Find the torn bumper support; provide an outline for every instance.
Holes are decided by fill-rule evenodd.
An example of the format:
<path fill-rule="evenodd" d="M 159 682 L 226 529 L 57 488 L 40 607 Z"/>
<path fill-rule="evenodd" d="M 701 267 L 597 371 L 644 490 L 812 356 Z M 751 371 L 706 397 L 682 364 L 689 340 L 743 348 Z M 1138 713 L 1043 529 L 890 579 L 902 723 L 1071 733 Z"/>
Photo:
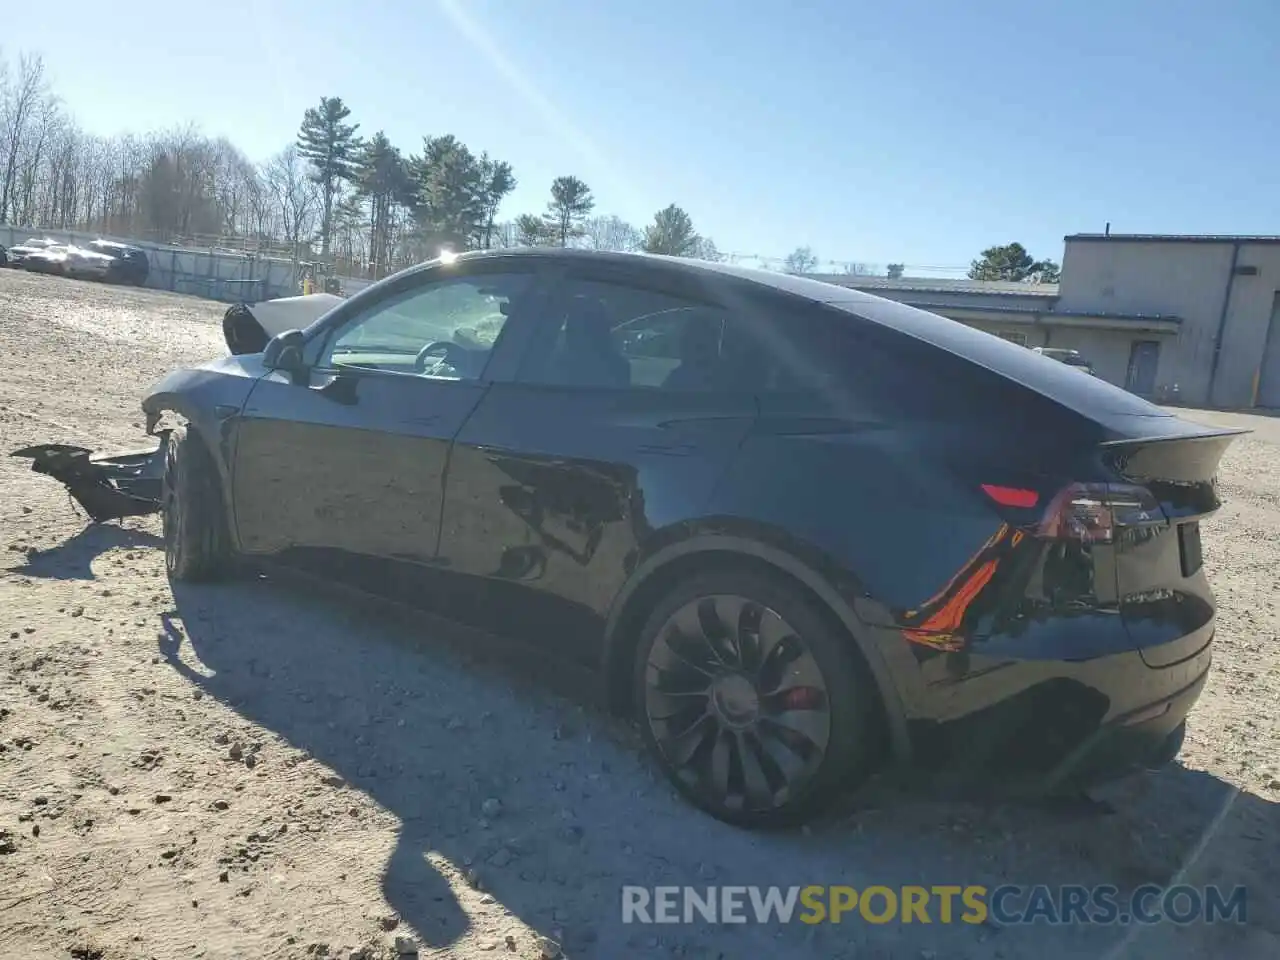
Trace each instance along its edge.
<path fill-rule="evenodd" d="M 165 455 L 169 430 L 157 431 L 160 442 L 157 449 L 96 454 L 86 448 L 62 444 L 43 444 L 12 451 L 12 456 L 31 460 L 34 472 L 52 477 L 66 486 L 71 496 L 85 509 L 92 521 L 98 522 L 159 512 Z"/>

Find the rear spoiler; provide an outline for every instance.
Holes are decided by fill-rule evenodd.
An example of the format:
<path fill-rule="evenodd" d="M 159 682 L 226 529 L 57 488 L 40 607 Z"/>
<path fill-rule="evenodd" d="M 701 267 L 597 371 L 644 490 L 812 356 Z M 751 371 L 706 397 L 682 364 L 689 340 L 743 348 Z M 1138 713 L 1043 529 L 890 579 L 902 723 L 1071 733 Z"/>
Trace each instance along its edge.
<path fill-rule="evenodd" d="M 1160 443 L 1223 439 L 1233 438 L 1253 433 L 1253 430 L 1244 428 L 1224 428 L 1215 430 L 1206 429 L 1202 431 L 1179 434 L 1169 434 L 1146 437 L 1127 438 L 1105 441 L 1098 445 L 1104 448 L 1112 448 Z"/>
<path fill-rule="evenodd" d="M 1221 458 L 1232 442 L 1238 437 L 1251 432 L 1243 429 L 1213 429 L 1197 430 L 1190 424 L 1178 424 L 1186 427 L 1186 432 L 1149 437 L 1107 441 L 1100 445 L 1103 459 L 1120 474 L 1134 481 L 1148 486 L 1155 485 L 1166 491 L 1178 490 L 1188 491 L 1196 488 L 1201 493 L 1195 498 L 1207 504 L 1217 498 L 1212 492 Z"/>

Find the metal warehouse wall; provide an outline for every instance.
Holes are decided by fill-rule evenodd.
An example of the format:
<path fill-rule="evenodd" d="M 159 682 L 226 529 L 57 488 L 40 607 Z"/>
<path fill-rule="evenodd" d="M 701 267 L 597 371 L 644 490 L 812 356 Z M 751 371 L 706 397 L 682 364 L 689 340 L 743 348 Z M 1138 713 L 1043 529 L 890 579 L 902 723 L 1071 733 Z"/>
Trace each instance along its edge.
<path fill-rule="evenodd" d="M 1159 337 L 1161 344 L 1156 391 L 1169 390 L 1176 384 L 1182 402 L 1206 405 L 1215 334 L 1221 313 L 1231 259 L 1231 245 L 1111 240 L 1097 241 L 1067 240 L 1063 263 L 1059 309 L 1141 314 L 1164 314 L 1180 316 L 1182 323 L 1177 337 Z"/>
<path fill-rule="evenodd" d="M 1060 309 L 1173 314 L 1183 319 L 1176 338 L 1160 338 L 1162 346 L 1157 376 L 1158 389 L 1178 384 L 1180 400 L 1188 404 L 1234 408 L 1252 406 L 1255 376 L 1259 375 L 1275 293 L 1280 287 L 1280 243 L 1251 243 L 1233 238 L 1146 240 L 1135 239 L 1075 240 L 1068 238 L 1064 257 Z M 1216 349 L 1220 326 L 1222 335 L 1220 351 Z M 1239 268 L 1254 268 L 1254 274 L 1243 273 Z M 1213 374 L 1217 351 L 1217 374 Z"/>
<path fill-rule="evenodd" d="M 1255 244 L 1241 243 L 1237 258 L 1237 269 L 1256 268 L 1256 274 L 1237 273 L 1232 284 L 1218 365 L 1218 372 L 1211 400 L 1212 405 L 1228 407 L 1246 407 L 1252 405 L 1255 376 L 1265 375 L 1261 367 L 1276 294 L 1280 287 L 1280 244 Z M 1280 370 L 1269 371 L 1272 378 L 1280 376 Z"/>

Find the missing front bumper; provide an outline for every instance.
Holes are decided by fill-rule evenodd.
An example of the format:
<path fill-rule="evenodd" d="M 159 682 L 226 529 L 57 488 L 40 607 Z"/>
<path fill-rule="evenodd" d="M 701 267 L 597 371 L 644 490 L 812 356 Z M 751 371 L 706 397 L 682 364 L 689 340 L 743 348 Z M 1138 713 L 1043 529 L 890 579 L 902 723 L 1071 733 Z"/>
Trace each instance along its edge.
<path fill-rule="evenodd" d="M 87 448 L 63 444 L 41 444 L 13 451 L 10 456 L 31 459 L 34 472 L 52 477 L 62 483 L 95 523 L 133 516 L 148 515 L 159 512 L 165 453 L 169 430 L 156 432 L 159 442 L 157 449 L 95 454 Z"/>

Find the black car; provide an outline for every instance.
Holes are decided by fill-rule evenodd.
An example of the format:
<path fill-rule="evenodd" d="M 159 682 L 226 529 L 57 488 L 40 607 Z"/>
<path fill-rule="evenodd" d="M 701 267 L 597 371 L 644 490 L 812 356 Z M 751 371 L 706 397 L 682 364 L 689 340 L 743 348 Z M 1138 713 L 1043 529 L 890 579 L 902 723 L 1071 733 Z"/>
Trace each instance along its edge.
<path fill-rule="evenodd" d="M 91 251 L 109 256 L 113 261 L 109 266 L 106 275 L 107 281 L 143 286 L 149 274 L 149 261 L 145 251 L 138 247 L 118 242 L 99 239 L 91 242 L 86 247 Z"/>
<path fill-rule="evenodd" d="M 1201 564 L 1200 521 L 1219 507 L 1213 475 L 1234 434 L 1193 425 L 1115 387 L 975 329 L 895 302 L 802 278 L 671 258 L 540 250 L 474 254 L 412 268 L 356 294 L 307 328 L 276 335 L 262 353 L 233 356 L 170 374 L 143 400 L 150 430 L 170 411 L 188 424 L 163 435 L 163 468 L 140 472 L 162 510 L 167 567 L 175 580 L 221 577 L 235 559 L 286 565 L 421 604 L 597 666 L 608 702 L 635 715 L 658 762 L 688 799 L 721 819 L 749 826 L 798 821 L 887 763 L 1067 791 L 1174 757 L 1209 668 L 1216 607 Z"/>

